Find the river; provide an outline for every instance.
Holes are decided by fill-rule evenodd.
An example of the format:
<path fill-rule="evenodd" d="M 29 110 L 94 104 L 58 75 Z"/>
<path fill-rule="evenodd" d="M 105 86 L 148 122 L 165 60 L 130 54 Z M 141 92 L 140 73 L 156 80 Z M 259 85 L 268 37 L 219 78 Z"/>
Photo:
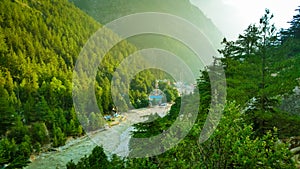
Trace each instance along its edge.
<path fill-rule="evenodd" d="M 126 113 L 121 114 L 127 116 L 126 120 L 118 125 L 112 127 L 106 130 L 89 133 L 86 136 L 70 140 L 64 146 L 60 147 L 55 151 L 42 153 L 38 156 L 35 159 L 32 163 L 30 163 L 26 169 L 48 169 L 65 168 L 68 161 L 72 160 L 76 163 L 83 157 L 90 154 L 95 146 L 102 145 L 107 155 L 116 154 L 123 157 L 127 156 L 129 152 L 128 144 L 130 139 L 130 134 L 133 129 L 132 125 L 147 120 L 144 116 L 154 113 L 158 113 L 161 117 L 166 115 L 170 108 L 170 105 L 163 107 L 157 107 L 140 109 L 132 110 Z"/>

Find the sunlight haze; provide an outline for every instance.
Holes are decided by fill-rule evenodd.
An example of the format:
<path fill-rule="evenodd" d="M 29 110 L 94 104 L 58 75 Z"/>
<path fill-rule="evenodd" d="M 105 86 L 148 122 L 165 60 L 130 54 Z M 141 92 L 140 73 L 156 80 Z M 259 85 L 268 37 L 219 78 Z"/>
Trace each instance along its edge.
<path fill-rule="evenodd" d="M 258 23 L 259 19 L 263 15 L 266 8 L 270 9 L 270 12 L 274 14 L 274 18 L 273 21 L 277 29 L 289 27 L 288 21 L 292 20 L 295 10 L 300 4 L 300 2 L 296 0 L 290 0 L 286 1 L 280 0 L 263 0 L 265 1 L 257 0 L 208 0 L 191 0 L 192 3 L 198 7 L 209 17 L 228 39 L 234 39 L 246 29 L 249 24 L 254 23 Z"/>

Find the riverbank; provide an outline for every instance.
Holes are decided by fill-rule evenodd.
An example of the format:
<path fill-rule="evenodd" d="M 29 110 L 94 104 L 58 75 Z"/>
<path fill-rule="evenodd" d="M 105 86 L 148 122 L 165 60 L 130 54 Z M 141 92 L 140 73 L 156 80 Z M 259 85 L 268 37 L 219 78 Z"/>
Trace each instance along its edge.
<path fill-rule="evenodd" d="M 122 122 L 118 125 L 112 126 L 111 128 L 101 131 L 93 132 L 89 133 L 85 136 L 74 139 L 68 141 L 66 145 L 57 148 L 57 151 L 54 151 L 42 153 L 34 158 L 36 159 L 25 168 L 30 169 L 46 169 L 65 168 L 67 162 L 72 160 L 76 163 L 83 157 L 90 154 L 96 145 L 102 145 L 107 155 L 116 154 L 123 157 L 127 156 L 129 152 L 128 146 L 130 138 L 130 133 L 133 129 L 132 125 L 136 123 L 142 122 L 146 120 L 145 116 L 156 113 L 163 117 L 169 110 L 170 106 L 164 107 L 158 107 L 139 109 L 130 111 L 121 115 L 126 116 L 126 120 Z"/>

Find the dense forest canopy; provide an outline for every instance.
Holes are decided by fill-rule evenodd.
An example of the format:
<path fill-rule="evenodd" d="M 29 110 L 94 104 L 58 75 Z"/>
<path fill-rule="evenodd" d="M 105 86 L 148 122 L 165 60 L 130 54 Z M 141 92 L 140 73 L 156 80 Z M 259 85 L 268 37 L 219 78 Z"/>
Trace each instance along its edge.
<path fill-rule="evenodd" d="M 106 0 L 91 0 L 87 1 L 83 0 L 69 0 L 73 3 L 78 7 L 104 25 L 114 20 L 127 15 L 142 12 L 159 12 L 166 13 L 178 16 L 188 20 L 195 25 L 207 35 L 212 42 L 212 43 L 216 48 L 220 46 L 219 43 L 223 36 L 221 32 L 213 23 L 210 19 L 205 16 L 203 12 L 189 2 L 189 0 L 166 0 L 162 1 L 158 0 L 150 0 L 152 1 L 144 0 L 132 0 L 128 1 L 116 0 L 112 1 Z M 136 43 L 137 46 L 140 47 L 139 45 L 146 45 L 142 43 Z"/>
<path fill-rule="evenodd" d="M 119 43 L 107 53 L 100 66 L 96 76 L 95 87 L 97 102 L 100 110 L 99 114 L 91 112 L 80 112 L 80 123 L 77 114 L 74 110 L 72 96 L 72 85 L 73 69 L 80 51 L 88 39 L 102 26 L 66 0 L 58 1 L 48 0 L 44 1 L 24 0 L 5 0 L 0 2 L 0 80 L 0 110 L 1 118 L 0 123 L 1 127 L 0 136 L 0 166 L 7 165 L 11 168 L 17 168 L 27 163 L 31 153 L 37 153 L 50 148 L 49 146 L 57 147 L 65 144 L 66 138 L 70 136 L 82 136 L 85 131 L 94 130 L 103 127 L 104 121 L 101 115 L 110 114 L 114 105 L 112 101 L 110 89 L 110 82 L 115 69 L 123 58 L 136 51 L 136 47 L 125 41 Z M 137 108 L 148 106 L 148 95 L 153 89 L 156 78 L 166 78 L 165 74 L 160 71 L 145 70 L 136 75 L 131 83 L 131 91 L 127 101 Z M 111 33 L 106 36 L 107 40 L 117 38 L 115 34 Z M 95 49 L 94 54 L 101 53 L 101 47 Z M 126 72 L 122 75 L 126 78 Z M 83 120 L 86 124 L 80 124 Z"/>
<path fill-rule="evenodd" d="M 217 49 L 222 46 L 218 43 L 222 40 L 223 36 L 220 30 L 218 30 L 211 20 L 204 15 L 198 8 L 190 3 L 189 0 L 150 0 L 152 1 L 144 0 L 129 0 L 131 1 L 116 0 L 112 1 L 108 0 L 93 0 L 89 1 L 83 0 L 69 0 L 79 8 L 94 18 L 94 19 L 103 24 L 107 24 L 117 19 L 131 14 L 151 12 L 172 14 L 171 15 L 185 19 L 188 22 L 196 26 L 204 36 L 201 40 L 195 42 L 203 51 L 207 51 L 208 56 L 203 55 L 199 57 L 210 57 L 216 54 Z M 204 66 L 203 63 L 197 60 L 198 56 L 187 46 L 178 40 L 171 37 L 158 34 L 146 33 L 127 38 L 130 43 L 136 46 L 139 50 L 147 48 L 157 48 L 169 51 L 182 58 L 191 69 L 196 76 L 198 76 L 198 71 Z M 178 23 L 169 20 L 165 20 L 167 26 L 163 29 L 159 27 L 158 30 L 168 30 L 168 25 L 172 29 L 181 30 L 183 26 Z M 214 50 L 211 52 L 202 42 L 203 42 L 211 45 Z M 136 23 L 137 26 L 142 23 Z"/>
<path fill-rule="evenodd" d="M 122 1 L 99 1 L 65 0 L 1 0 L 0 6 L 0 168 L 22 168 L 28 164 L 30 155 L 39 153 L 65 144 L 67 138 L 82 136 L 86 132 L 100 129 L 106 124 L 101 115 L 110 114 L 115 107 L 111 94 L 111 84 L 113 76 L 121 77 L 124 81 L 117 81 L 117 85 L 124 88 L 129 77 L 126 70 L 119 74 L 114 74 L 121 61 L 141 48 L 160 47 L 179 55 L 193 66 L 193 54 L 182 44 L 170 38 L 152 35 L 138 36 L 119 42 L 105 55 L 96 73 L 95 81 L 85 78 L 83 74 L 74 74 L 73 70 L 82 48 L 94 33 L 105 24 L 121 16 L 136 12 L 154 11 L 171 13 L 185 18 L 199 27 L 211 39 L 214 46 L 219 48 L 219 55 L 215 57 L 214 63 L 200 71 L 195 92 L 200 94 L 200 107 L 195 108 L 195 102 L 185 102 L 188 111 L 199 112 L 195 123 L 184 139 L 176 146 L 164 153 L 156 156 L 135 159 L 113 156 L 108 158 L 101 147 L 96 147 L 90 156 L 83 157 L 76 165 L 72 161 L 67 164 L 67 168 L 265 168 L 294 168 L 298 161 L 289 149 L 299 146 L 299 143 L 284 142 L 300 135 L 299 97 L 300 73 L 299 67 L 300 61 L 300 8 L 296 9 L 297 13 L 290 22 L 291 28 L 279 31 L 272 24 L 273 15 L 267 10 L 258 23 L 249 25 L 236 41 L 227 41 L 225 37 L 219 44 L 221 34 L 203 14 L 186 0 L 166 1 L 140 1 L 134 0 L 129 3 Z M 221 67 L 225 69 L 227 88 L 227 102 L 219 126 L 205 143 L 199 144 L 199 136 L 209 111 L 212 97 L 210 75 L 214 73 L 215 67 Z M 179 96 L 173 87 L 164 83 L 158 83 L 159 88 L 166 94 L 167 101 L 174 103 L 166 117 L 149 116 L 149 121 L 133 125 L 136 129 L 132 134 L 134 138 L 145 138 L 157 135 L 168 129 L 178 117 L 183 97 L 188 100 L 196 95 Z M 155 87 L 156 80 L 167 78 L 172 81 L 172 77 L 161 70 L 148 69 L 138 73 L 129 84 L 130 90 L 127 96 L 117 95 L 124 98 L 124 102 L 130 102 L 134 108 L 148 107 L 148 95 Z M 72 91 L 94 85 L 99 112 L 75 112 L 72 97 Z M 103 52 L 95 43 L 90 53 L 84 53 L 87 58 Z M 119 36 L 109 31 L 104 38 L 108 42 L 117 40 Z M 89 70 L 88 66 L 96 60 L 88 60 L 79 67 L 81 71 Z M 80 76 L 85 83 L 72 82 L 74 76 Z M 117 107 L 121 111 L 127 111 L 129 107 L 123 103 L 124 107 Z M 132 139 L 129 146 L 134 146 Z M 84 95 L 79 97 L 88 99 Z M 139 43 L 144 40 L 148 43 Z M 183 128 L 176 132 L 182 132 Z"/>
<path fill-rule="evenodd" d="M 278 31 L 272 23 L 273 14 L 267 10 L 257 24 L 252 24 L 240 35 L 236 41 L 227 41 L 225 37 L 222 42 L 223 48 L 219 49 L 220 56 L 215 58 L 215 63 L 202 71 L 197 84 L 201 103 L 197 120 L 187 136 L 176 146 L 164 153 L 156 156 L 134 159 L 130 158 L 124 159 L 114 156 L 109 160 L 104 162 L 100 161 L 96 162 L 92 161 L 96 154 L 103 152 L 102 147 L 96 147 L 91 155 L 83 158 L 75 165 L 72 161 L 67 164 L 67 168 L 97 167 L 101 168 L 104 164 L 109 168 L 150 168 L 296 168 L 293 155 L 289 149 L 300 145 L 297 141 L 286 144 L 278 140 L 288 140 L 294 136 L 299 136 L 299 131 L 300 118 L 297 106 L 299 102 L 299 67 L 300 62 L 299 51 L 299 14 L 294 16 L 289 29 Z M 228 97 L 223 116 L 218 127 L 207 141 L 200 145 L 199 136 L 210 107 L 210 101 L 213 96 L 211 91 L 210 74 L 214 73 L 214 69 L 219 66 L 224 67 L 226 76 Z M 180 98 L 178 98 L 167 116 L 160 118 L 155 115 L 149 117 L 150 121 L 134 125 L 137 130 L 132 133 L 134 138 L 147 138 L 162 133 L 169 128 L 178 116 L 180 106 Z M 102 159 L 108 159 L 105 154 L 101 154 Z M 132 151 L 141 151 L 134 148 Z"/>

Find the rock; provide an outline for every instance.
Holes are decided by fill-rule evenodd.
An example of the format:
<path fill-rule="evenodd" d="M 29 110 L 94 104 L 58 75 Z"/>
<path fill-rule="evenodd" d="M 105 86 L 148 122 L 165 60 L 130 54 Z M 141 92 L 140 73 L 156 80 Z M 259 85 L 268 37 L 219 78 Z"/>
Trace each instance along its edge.
<path fill-rule="evenodd" d="M 36 158 L 35 155 L 30 155 L 29 161 L 31 162 L 35 161 Z"/>

